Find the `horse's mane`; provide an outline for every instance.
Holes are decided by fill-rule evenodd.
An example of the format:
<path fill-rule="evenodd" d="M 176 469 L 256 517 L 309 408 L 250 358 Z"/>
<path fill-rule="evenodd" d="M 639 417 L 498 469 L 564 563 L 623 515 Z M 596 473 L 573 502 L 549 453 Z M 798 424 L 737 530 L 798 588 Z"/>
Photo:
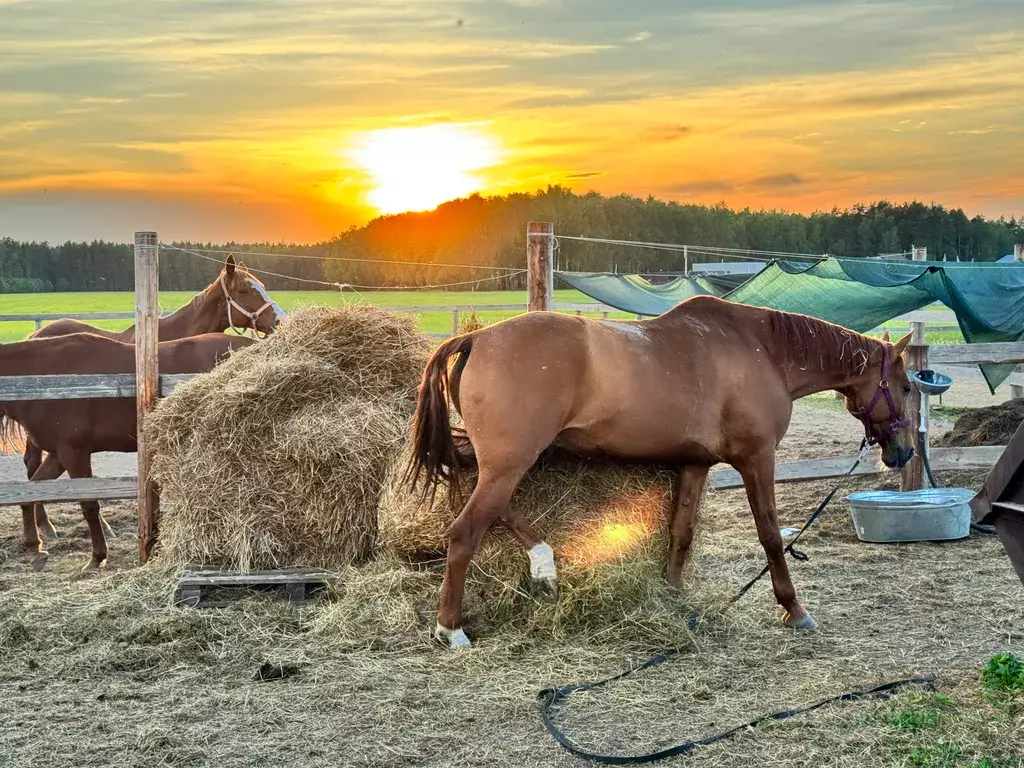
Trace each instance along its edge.
<path fill-rule="evenodd" d="M 839 369 L 853 376 L 863 373 L 873 354 L 881 348 L 881 342 L 838 325 L 804 315 L 768 309 L 772 337 L 768 344 L 770 352 L 777 363 L 785 369 L 793 367 L 805 368 L 810 363 L 817 363 L 824 369 Z"/>

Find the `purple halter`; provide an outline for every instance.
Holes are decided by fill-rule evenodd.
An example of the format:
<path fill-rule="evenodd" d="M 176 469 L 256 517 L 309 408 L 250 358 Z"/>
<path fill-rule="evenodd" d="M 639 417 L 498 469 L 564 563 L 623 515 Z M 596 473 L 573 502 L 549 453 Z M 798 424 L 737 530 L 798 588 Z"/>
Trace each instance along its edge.
<path fill-rule="evenodd" d="M 879 442 L 879 437 L 872 435 L 872 427 L 870 416 L 879 400 L 884 396 L 889 410 L 889 422 L 881 428 L 881 437 L 888 439 L 898 429 L 909 427 L 911 423 L 909 419 L 899 419 L 888 380 L 891 350 L 891 345 L 884 344 L 883 360 L 881 374 L 881 379 L 870 403 L 867 407 L 853 414 L 865 425 L 866 440 L 868 445 L 873 445 Z"/>

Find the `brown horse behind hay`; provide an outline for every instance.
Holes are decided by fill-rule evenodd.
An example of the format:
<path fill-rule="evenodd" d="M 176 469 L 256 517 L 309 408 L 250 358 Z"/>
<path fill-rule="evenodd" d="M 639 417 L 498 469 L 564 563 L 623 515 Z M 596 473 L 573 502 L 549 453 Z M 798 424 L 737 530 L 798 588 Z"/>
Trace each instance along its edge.
<path fill-rule="evenodd" d="M 721 461 L 732 465 L 742 476 L 761 545 L 767 554 L 776 599 L 785 610 L 784 624 L 799 629 L 813 629 L 817 623 L 799 602 L 788 572 L 775 505 L 774 480 L 776 448 L 788 428 L 794 399 L 832 389 L 845 395 L 847 408 L 864 423 L 867 438 L 881 445 L 883 461 L 890 467 L 901 467 L 913 456 L 912 437 L 902 416 L 903 399 L 911 391 L 902 356 L 910 335 L 891 345 L 810 317 L 742 305 L 703 296 L 689 299 L 658 318 L 642 321 L 599 321 L 544 312 L 527 314 L 447 341 L 430 358 L 423 375 L 413 427 L 413 453 L 407 477 L 413 488 L 424 474 L 428 491 L 444 480 L 457 484 L 462 465 L 449 424 L 449 398 L 461 415 L 478 465 L 477 485 L 451 528 L 435 636 L 455 646 L 470 644 L 461 628 L 463 591 L 469 562 L 488 528 L 501 518 L 529 553 L 532 579 L 552 597 L 557 596 L 557 576 L 551 548 L 508 504 L 513 491 L 543 450 L 552 445 L 586 456 L 679 466 L 671 519 L 667 582 L 677 586 L 694 531 L 695 517 L 710 468 Z M 447 361 L 458 356 L 450 373 Z"/>
<path fill-rule="evenodd" d="M 137 452 L 137 421 L 135 400 L 131 398 L 98 398 L 94 399 L 17 401 L 0 403 L 0 443 L 14 443 L 19 425 L 47 455 L 30 480 L 56 479 L 66 469 L 71 478 L 92 477 L 91 454 L 98 452 Z M 78 333 L 55 337 L 0 344 L 0 376 L 98 374 L 131 373 L 135 371 L 135 345 L 91 334 Z M 255 343 L 249 338 L 216 333 L 159 343 L 159 370 L 163 374 L 208 372 L 231 351 Z M 93 551 L 89 568 L 101 567 L 107 558 L 107 548 L 97 501 L 82 501 L 81 507 L 89 529 Z M 34 567 L 41 568 L 46 559 L 31 503 L 22 506 L 25 547 L 37 553 Z"/>
<path fill-rule="evenodd" d="M 229 254 L 221 271 L 211 284 L 197 294 L 185 305 L 169 315 L 160 318 L 158 325 L 158 341 L 168 341 L 210 333 L 221 333 L 230 328 L 237 332 L 250 331 L 254 336 L 271 333 L 285 313 L 267 293 L 262 283 Z M 47 338 L 75 333 L 89 333 L 127 343 L 135 343 L 135 326 L 116 332 L 104 330 L 73 319 L 63 318 L 49 324 L 31 334 L 30 339 Z M 27 474 L 30 480 L 43 463 L 43 453 L 30 434 L 25 439 L 24 460 Z M 43 504 L 37 504 L 35 510 L 37 527 L 45 539 L 57 539 L 56 530 L 49 519 Z M 108 536 L 113 534 L 101 517 L 101 524 Z"/>

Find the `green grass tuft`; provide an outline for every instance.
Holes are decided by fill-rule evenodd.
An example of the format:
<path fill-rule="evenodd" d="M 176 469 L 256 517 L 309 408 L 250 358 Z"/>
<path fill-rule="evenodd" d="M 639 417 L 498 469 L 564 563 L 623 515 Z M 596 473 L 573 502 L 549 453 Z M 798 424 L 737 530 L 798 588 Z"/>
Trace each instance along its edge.
<path fill-rule="evenodd" d="M 982 671 L 981 678 L 983 686 L 992 691 L 1001 692 L 1010 692 L 1024 690 L 1024 662 L 1014 654 L 1007 652 L 992 657 Z"/>

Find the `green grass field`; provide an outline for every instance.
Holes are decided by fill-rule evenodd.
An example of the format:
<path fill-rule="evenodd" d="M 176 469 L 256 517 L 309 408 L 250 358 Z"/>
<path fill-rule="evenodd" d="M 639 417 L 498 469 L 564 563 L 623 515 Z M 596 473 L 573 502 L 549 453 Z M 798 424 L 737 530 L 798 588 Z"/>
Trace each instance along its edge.
<path fill-rule="evenodd" d="M 363 302 L 385 307 L 517 304 L 526 306 L 526 291 L 491 291 L 469 292 L 424 291 L 359 293 L 328 291 L 273 291 L 273 297 L 286 310 L 313 305 L 334 306 Z M 132 293 L 83 292 L 79 293 L 14 294 L 0 295 L 0 314 L 48 314 L 58 316 L 95 312 L 133 312 L 135 299 Z M 452 329 L 452 314 L 450 309 L 419 314 L 421 330 L 430 333 L 450 333 Z M 0 342 L 16 341 L 27 337 L 34 329 L 33 322 L 0 322 Z M 190 300 L 194 294 L 187 292 L 165 292 L 160 295 L 163 311 L 172 311 Z M 929 344 L 963 343 L 963 336 L 957 331 L 934 331 L 927 334 Z M 556 290 L 555 303 L 593 303 L 592 299 L 575 290 Z M 490 324 L 514 316 L 517 311 L 485 311 L 477 314 L 481 321 Z M 131 324 L 130 320 L 92 321 L 95 326 L 110 330 L 120 330 Z M 622 319 L 634 316 L 615 312 L 610 316 Z M 900 324 L 887 323 L 887 327 L 899 328 Z M 599 317 L 600 313 L 587 313 L 588 316 Z"/>
<path fill-rule="evenodd" d="M 337 306 L 355 303 L 367 303 L 384 307 L 435 306 L 474 306 L 492 304 L 526 304 L 526 291 L 459 292 L 425 291 L 359 293 L 327 291 L 273 291 L 273 298 L 286 310 L 307 306 Z M 134 296 L 130 293 L 83 292 L 79 293 L 15 294 L 0 296 L 0 314 L 49 314 L 60 316 L 94 312 L 133 312 Z M 451 333 L 453 320 L 451 310 L 420 313 L 420 326 L 423 331 L 433 333 Z M 0 322 L 0 341 L 22 340 L 35 329 L 33 322 Z M 191 299 L 194 294 L 186 292 L 164 292 L 159 295 L 163 311 L 173 311 Z M 555 291 L 555 302 L 560 303 L 593 303 L 591 299 L 574 290 Z M 517 311 L 488 311 L 477 313 L 482 322 L 490 324 L 515 315 Z M 92 321 L 95 326 L 110 330 L 120 330 L 131 324 L 130 320 Z M 633 316 L 623 313 L 613 313 L 613 317 L 628 318 Z M 600 313 L 586 313 L 599 318 Z"/>

